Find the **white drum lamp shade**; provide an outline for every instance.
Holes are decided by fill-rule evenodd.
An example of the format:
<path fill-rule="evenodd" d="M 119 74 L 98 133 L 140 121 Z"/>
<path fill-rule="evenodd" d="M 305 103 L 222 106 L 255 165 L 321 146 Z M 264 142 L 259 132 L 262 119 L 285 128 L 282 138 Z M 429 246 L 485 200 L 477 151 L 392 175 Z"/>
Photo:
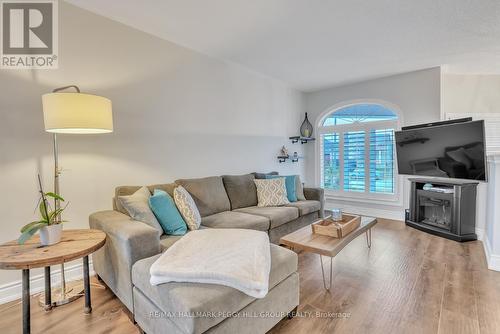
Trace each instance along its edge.
<path fill-rule="evenodd" d="M 112 104 L 109 99 L 95 95 L 80 93 L 50 93 L 42 96 L 45 131 L 53 133 L 80 134 L 88 134 L 109 133 L 113 131 L 112 108 Z"/>

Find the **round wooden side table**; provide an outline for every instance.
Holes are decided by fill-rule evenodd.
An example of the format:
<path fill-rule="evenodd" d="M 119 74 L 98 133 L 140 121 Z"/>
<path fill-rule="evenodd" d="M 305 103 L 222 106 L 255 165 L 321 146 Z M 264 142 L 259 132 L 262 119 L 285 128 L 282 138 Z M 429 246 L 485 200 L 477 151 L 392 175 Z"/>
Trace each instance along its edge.
<path fill-rule="evenodd" d="M 85 313 L 91 313 L 90 285 L 89 270 L 89 262 L 88 255 L 99 249 L 105 244 L 106 234 L 100 230 L 90 229 L 63 230 L 61 241 L 55 245 L 47 246 L 41 246 L 38 236 L 33 237 L 23 245 L 19 245 L 16 240 L 0 245 L 0 269 L 16 270 L 22 270 L 22 298 L 23 320 L 23 333 L 30 333 L 30 269 L 45 267 L 45 304 L 50 310 L 51 302 L 51 293 L 50 266 L 68 262 L 79 258 L 83 258 L 83 274 L 85 297 Z"/>

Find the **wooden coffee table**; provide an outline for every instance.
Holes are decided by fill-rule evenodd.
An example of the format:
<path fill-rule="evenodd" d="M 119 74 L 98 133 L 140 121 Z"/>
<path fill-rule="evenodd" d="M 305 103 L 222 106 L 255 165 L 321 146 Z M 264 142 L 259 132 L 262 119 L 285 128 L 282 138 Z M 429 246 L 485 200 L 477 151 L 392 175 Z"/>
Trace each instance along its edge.
<path fill-rule="evenodd" d="M 371 247 L 371 228 L 376 225 L 378 219 L 371 217 L 361 217 L 361 222 L 359 227 L 343 238 L 335 238 L 313 233 L 311 225 L 306 226 L 281 238 L 280 240 L 280 244 L 288 247 L 293 250 L 300 250 L 312 253 L 319 254 L 320 258 L 323 280 L 324 288 L 328 291 L 330 291 L 332 283 L 333 269 L 332 262 L 334 257 L 346 246 L 353 240 L 365 232 L 368 249 Z M 329 284 L 327 288 L 325 273 L 323 263 L 323 256 L 330 257 L 330 269 Z"/>
<path fill-rule="evenodd" d="M 23 333 L 30 333 L 30 269 L 44 267 L 45 269 L 45 302 L 49 310 L 51 302 L 50 266 L 67 262 L 83 257 L 83 262 L 85 301 L 84 313 L 91 313 L 89 269 L 89 255 L 101 247 L 105 244 L 106 236 L 104 232 L 93 229 L 82 229 L 80 230 L 63 230 L 61 242 L 50 246 L 41 246 L 40 241 L 38 236 L 34 236 L 23 245 L 19 245 L 16 240 L 0 245 L 0 269 L 18 269 L 22 270 L 22 298 L 23 320 Z"/>

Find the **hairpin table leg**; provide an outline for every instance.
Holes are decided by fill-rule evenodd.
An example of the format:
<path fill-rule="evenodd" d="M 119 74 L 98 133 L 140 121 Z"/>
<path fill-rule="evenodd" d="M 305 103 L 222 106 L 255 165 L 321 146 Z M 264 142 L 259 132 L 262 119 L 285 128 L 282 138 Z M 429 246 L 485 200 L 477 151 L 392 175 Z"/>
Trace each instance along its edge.
<path fill-rule="evenodd" d="M 321 265 L 322 275 L 324 287 L 326 291 L 330 292 L 332 284 L 333 268 L 333 257 L 330 257 L 330 270 L 329 283 L 328 288 L 326 284 L 326 279 L 324 270 L 323 259 L 322 255 L 320 255 L 320 259 Z"/>
<path fill-rule="evenodd" d="M 366 236 L 366 240 L 368 248 L 371 248 L 372 241 L 371 234 L 371 228 L 369 229 L 365 232 Z"/>

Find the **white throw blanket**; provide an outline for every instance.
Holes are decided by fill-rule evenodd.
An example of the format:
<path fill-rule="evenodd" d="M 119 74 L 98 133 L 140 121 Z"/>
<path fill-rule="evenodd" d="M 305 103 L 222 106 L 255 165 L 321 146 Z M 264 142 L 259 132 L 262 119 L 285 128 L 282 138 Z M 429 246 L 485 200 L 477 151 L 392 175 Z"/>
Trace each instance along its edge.
<path fill-rule="evenodd" d="M 151 278 L 150 283 L 154 285 L 170 282 L 188 282 L 217 284 L 231 287 L 239 290 L 255 298 L 264 298 L 268 292 L 269 276 L 271 263 L 269 239 L 267 233 L 248 229 L 203 229 L 189 232 L 161 255 L 153 264 L 150 269 Z"/>

